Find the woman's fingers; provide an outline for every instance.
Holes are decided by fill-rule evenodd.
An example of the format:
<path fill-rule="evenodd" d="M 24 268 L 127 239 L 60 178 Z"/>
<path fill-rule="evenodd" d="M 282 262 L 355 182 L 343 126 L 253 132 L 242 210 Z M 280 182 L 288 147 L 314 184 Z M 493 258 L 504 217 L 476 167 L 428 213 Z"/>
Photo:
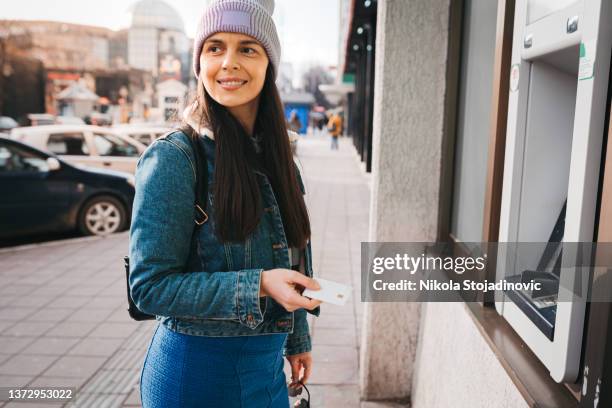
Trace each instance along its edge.
<path fill-rule="evenodd" d="M 298 383 L 298 381 L 303 384 L 306 384 L 310 376 L 312 368 L 312 357 L 309 351 L 308 352 L 301 354 L 287 357 L 290 363 L 291 368 L 292 384 Z M 300 376 L 303 367 L 303 375 Z"/>
<path fill-rule="evenodd" d="M 312 364 L 311 363 L 312 359 L 310 358 L 304 358 L 302 361 L 302 365 L 304 368 L 304 373 L 301 379 L 300 380 L 302 384 L 306 384 L 310 376 L 312 368 Z"/>
<path fill-rule="evenodd" d="M 319 290 L 320 286 L 317 281 L 304 275 L 294 270 L 291 276 L 291 281 L 299 284 L 303 286 L 308 289 L 315 290 Z"/>
<path fill-rule="evenodd" d="M 299 377 L 301 365 L 300 359 L 292 359 L 290 360 L 291 370 L 292 382 L 295 383 L 299 380 Z"/>
<path fill-rule="evenodd" d="M 322 303 L 322 301 L 315 299 L 304 298 L 307 299 L 307 304 L 302 308 L 305 308 L 309 310 L 312 310 L 318 306 Z"/>
<path fill-rule="evenodd" d="M 315 308 L 322 303 L 321 301 L 314 299 L 310 299 L 306 297 L 300 295 L 296 292 L 293 293 L 288 300 L 288 303 L 293 306 L 297 309 L 302 308 L 306 309 L 311 310 Z"/>

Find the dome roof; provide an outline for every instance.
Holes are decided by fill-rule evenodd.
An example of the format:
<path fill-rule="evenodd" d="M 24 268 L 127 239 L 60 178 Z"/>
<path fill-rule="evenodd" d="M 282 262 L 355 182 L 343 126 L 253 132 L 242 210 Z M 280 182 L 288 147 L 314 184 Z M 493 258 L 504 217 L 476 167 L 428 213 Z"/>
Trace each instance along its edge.
<path fill-rule="evenodd" d="M 161 0 L 141 0 L 133 6 L 131 27 L 167 29 L 184 32 L 184 24 L 182 19 L 176 10 L 166 2 Z"/>

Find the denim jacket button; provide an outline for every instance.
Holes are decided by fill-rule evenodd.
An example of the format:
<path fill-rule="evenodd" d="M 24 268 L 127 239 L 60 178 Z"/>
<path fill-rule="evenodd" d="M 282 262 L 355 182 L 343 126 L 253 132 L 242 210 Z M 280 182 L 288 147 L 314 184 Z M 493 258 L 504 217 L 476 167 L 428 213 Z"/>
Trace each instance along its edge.
<path fill-rule="evenodd" d="M 252 322 L 253 320 L 253 316 L 252 314 L 248 314 L 247 316 L 247 320 L 248 322 Z"/>

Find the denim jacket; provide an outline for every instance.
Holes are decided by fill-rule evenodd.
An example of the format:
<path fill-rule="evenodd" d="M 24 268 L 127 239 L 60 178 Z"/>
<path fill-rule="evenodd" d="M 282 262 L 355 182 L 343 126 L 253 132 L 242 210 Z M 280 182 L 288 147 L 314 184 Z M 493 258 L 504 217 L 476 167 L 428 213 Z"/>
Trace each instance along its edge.
<path fill-rule="evenodd" d="M 208 161 L 208 221 L 195 229 L 195 173 L 194 158 L 188 136 L 179 130 L 153 143 L 141 156 L 136 171 L 136 190 L 130 234 L 130 265 L 129 284 L 134 302 L 142 312 L 156 315 L 158 320 L 171 330 L 185 334 L 205 336 L 239 336 L 289 332 L 284 350 L 287 356 L 312 350 L 306 312 L 319 316 L 320 306 L 313 310 L 299 309 L 290 313 L 270 297 L 259 297 L 261 271 L 277 268 L 290 269 L 289 251 L 279 208 L 269 181 L 264 174 L 255 170 L 262 197 L 264 210 L 257 229 L 242 243 L 220 243 L 214 232 L 214 198 L 213 193 L 215 141 L 203 135 L 199 140 Z M 306 276 L 312 277 L 312 254 L 310 240 L 303 252 Z M 304 190 L 300 174 L 296 166 L 300 187 Z"/>

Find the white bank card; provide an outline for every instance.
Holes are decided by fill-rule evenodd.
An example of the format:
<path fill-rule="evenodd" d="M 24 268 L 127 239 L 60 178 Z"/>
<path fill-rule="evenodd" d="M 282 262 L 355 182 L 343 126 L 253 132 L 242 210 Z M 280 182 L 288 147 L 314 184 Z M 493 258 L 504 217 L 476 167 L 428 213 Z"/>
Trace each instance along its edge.
<path fill-rule="evenodd" d="M 318 282 L 321 288 L 320 290 L 315 290 L 305 289 L 302 294 L 303 296 L 342 306 L 345 304 L 349 297 L 352 290 L 352 287 L 340 283 L 319 278 L 314 279 Z"/>

